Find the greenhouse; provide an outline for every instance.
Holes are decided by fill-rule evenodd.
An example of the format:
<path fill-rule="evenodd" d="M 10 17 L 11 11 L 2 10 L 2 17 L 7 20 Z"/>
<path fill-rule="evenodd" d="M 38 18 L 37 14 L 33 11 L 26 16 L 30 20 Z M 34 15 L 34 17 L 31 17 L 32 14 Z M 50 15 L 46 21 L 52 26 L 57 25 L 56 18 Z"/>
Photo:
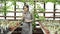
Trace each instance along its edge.
<path fill-rule="evenodd" d="M 0 34 L 60 34 L 60 0 L 0 0 Z"/>

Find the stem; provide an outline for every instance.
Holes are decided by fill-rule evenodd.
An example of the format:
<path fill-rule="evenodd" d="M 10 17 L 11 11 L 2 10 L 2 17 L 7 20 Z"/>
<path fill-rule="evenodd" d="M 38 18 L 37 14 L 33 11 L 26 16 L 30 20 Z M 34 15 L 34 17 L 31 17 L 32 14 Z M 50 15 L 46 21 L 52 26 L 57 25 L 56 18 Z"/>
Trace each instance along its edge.
<path fill-rule="evenodd" d="M 4 2 L 4 16 L 6 16 L 6 0 Z M 6 20 L 6 17 L 5 18 Z"/>

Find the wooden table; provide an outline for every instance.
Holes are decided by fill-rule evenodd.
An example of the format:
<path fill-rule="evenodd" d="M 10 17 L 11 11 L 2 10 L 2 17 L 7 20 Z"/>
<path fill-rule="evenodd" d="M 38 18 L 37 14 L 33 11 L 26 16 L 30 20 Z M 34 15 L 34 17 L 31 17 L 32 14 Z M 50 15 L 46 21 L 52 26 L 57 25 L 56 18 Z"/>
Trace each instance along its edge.
<path fill-rule="evenodd" d="M 46 28 L 45 27 L 40 21 L 39 24 L 44 33 L 45 34 L 50 34 L 49 30 Z"/>
<path fill-rule="evenodd" d="M 12 30 L 7 33 L 7 34 L 11 34 L 13 31 L 19 27 L 20 27 L 20 23 L 19 25 L 15 26 Z"/>

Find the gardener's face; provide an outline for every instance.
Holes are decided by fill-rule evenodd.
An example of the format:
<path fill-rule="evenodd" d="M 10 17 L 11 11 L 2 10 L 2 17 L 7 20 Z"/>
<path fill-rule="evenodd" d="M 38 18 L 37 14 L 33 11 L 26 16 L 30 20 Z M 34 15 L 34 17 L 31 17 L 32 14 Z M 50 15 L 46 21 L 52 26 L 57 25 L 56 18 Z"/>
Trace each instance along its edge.
<path fill-rule="evenodd" d="M 25 11 L 23 12 L 26 12 L 28 11 L 28 9 L 25 5 L 23 10 Z"/>

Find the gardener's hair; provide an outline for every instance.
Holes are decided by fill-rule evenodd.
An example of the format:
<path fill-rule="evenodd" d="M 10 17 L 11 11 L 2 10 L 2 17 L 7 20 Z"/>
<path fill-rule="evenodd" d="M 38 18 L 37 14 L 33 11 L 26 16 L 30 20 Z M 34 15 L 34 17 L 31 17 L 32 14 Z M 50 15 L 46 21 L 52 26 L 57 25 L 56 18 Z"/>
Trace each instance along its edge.
<path fill-rule="evenodd" d="M 24 5 L 23 8 L 24 11 L 24 7 L 28 8 L 29 11 L 29 6 L 28 5 Z"/>

